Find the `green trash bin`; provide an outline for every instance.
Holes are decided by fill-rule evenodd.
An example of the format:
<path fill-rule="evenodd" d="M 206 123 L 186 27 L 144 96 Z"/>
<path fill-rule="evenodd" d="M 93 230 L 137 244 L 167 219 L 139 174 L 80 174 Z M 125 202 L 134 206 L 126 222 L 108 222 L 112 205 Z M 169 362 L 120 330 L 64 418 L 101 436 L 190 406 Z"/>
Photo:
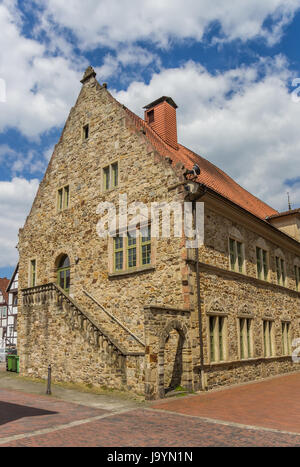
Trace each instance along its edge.
<path fill-rule="evenodd" d="M 16 372 L 19 373 L 19 356 L 15 356 L 16 368 Z"/>
<path fill-rule="evenodd" d="M 14 371 L 14 364 L 15 356 L 13 355 L 7 355 L 7 371 L 12 371 L 10 372 Z"/>
<path fill-rule="evenodd" d="M 12 361 L 12 372 L 16 372 L 16 359 L 14 354 Z"/>

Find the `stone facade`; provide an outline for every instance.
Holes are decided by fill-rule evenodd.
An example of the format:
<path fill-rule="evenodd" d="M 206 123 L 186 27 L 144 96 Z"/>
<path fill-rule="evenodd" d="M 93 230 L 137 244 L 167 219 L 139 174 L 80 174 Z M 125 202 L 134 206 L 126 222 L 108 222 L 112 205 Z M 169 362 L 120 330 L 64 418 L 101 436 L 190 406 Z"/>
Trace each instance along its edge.
<path fill-rule="evenodd" d="M 100 202 L 119 203 L 119 194 L 127 194 L 128 203 L 140 201 L 149 206 L 151 202 L 183 202 L 187 196 L 182 163 L 172 164 L 138 125 L 135 118 L 98 83 L 92 70 L 87 70 L 80 95 L 68 118 L 24 227 L 19 234 L 19 287 L 21 291 L 18 324 L 21 374 L 45 378 L 48 366 L 52 364 L 53 378 L 58 381 L 71 381 L 116 388 L 125 388 L 145 394 L 147 398 L 163 397 L 166 389 L 182 385 L 189 390 L 239 382 L 298 369 L 289 356 L 281 356 L 281 321 L 291 322 L 290 337 L 299 337 L 299 293 L 294 290 L 293 265 L 300 253 L 300 246 L 292 239 L 266 224 L 233 207 L 223 206 L 225 200 L 215 198 L 207 192 L 200 201 L 205 202 L 205 244 L 199 251 L 200 282 L 196 272 L 195 251 L 187 250 L 184 238 L 151 239 L 151 263 L 116 272 L 114 265 L 113 239 L 100 238 L 97 232 L 99 217 L 96 210 Z M 212 315 L 225 317 L 224 349 L 227 361 L 210 363 L 208 317 Z M 253 319 L 253 357 L 241 362 L 237 321 L 241 315 Z M 245 254 L 243 274 L 230 271 L 228 238 L 232 235 L 244 242 Z M 276 357 L 264 358 L 262 322 L 265 317 L 275 320 Z M 255 244 L 264 246 L 270 253 L 270 275 L 267 282 L 256 278 Z M 59 264 L 65 254 L 70 260 L 70 286 L 67 293 L 56 286 Z M 275 252 L 279 249 L 286 259 L 287 287 L 276 286 Z M 105 190 L 104 169 L 118 163 L 118 185 Z M 59 191 L 68 186 L 69 200 L 65 209 L 58 209 Z M 203 357 L 201 362 L 198 294 L 199 285 L 202 323 Z M 34 266 L 34 284 L 31 278 Z"/>

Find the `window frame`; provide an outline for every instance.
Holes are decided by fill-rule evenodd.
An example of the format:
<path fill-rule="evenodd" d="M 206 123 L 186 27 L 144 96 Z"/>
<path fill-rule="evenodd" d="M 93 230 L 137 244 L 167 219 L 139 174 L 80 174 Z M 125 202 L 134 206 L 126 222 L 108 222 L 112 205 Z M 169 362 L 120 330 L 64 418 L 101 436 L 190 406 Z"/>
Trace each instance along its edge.
<path fill-rule="evenodd" d="M 57 193 L 57 205 L 56 205 L 58 213 L 66 210 L 69 209 L 70 205 L 70 185 L 68 184 L 58 188 Z"/>
<path fill-rule="evenodd" d="M 119 161 L 116 161 L 102 167 L 102 192 L 108 192 L 118 188 L 120 183 L 120 166 Z"/>
<path fill-rule="evenodd" d="M 291 336 L 291 322 L 289 321 L 281 321 L 282 342 L 282 355 L 285 356 L 290 356 L 292 352 L 292 346 L 291 341 L 292 343 Z"/>
<path fill-rule="evenodd" d="M 8 316 L 8 310 L 7 306 L 2 306 L 1 309 L 1 319 L 6 320 L 7 320 Z"/>
<path fill-rule="evenodd" d="M 114 274 L 130 272 L 151 268 L 153 263 L 153 244 L 151 236 L 151 227 L 149 224 L 148 229 L 149 233 L 147 237 L 143 237 L 142 228 L 137 230 L 136 237 L 131 237 L 127 231 L 127 235 L 121 234 L 112 238 L 113 242 L 113 249 L 112 247 L 113 255 L 113 269 L 112 273 Z M 116 254 L 122 252 L 122 269 L 116 269 Z M 149 262 L 143 264 L 143 247 L 147 246 L 149 249 L 148 254 Z M 123 238 L 123 244 L 122 248 L 116 249 L 116 238 Z M 135 265 L 130 265 L 130 255 L 132 250 L 135 250 Z M 129 237 L 133 240 L 131 245 L 129 241 Z M 146 238 L 148 240 L 143 241 Z"/>
<path fill-rule="evenodd" d="M 146 267 L 151 265 L 152 242 L 151 235 L 151 229 L 149 225 L 148 230 L 148 234 L 150 231 L 150 235 L 146 236 L 148 237 L 143 236 L 143 234 L 141 231 L 140 242 L 140 266 L 142 267 Z M 149 258 L 149 262 L 143 263 L 143 248 L 147 248 L 145 249 L 148 250 L 148 246 L 150 246 L 150 252 L 147 251 L 147 255 L 146 258 Z M 147 240 L 142 240 L 145 239 Z"/>
<path fill-rule="evenodd" d="M 220 363 L 227 361 L 227 341 L 226 337 L 227 331 L 227 316 L 210 314 L 207 318 L 208 318 L 208 341 L 209 345 L 208 354 L 210 364 Z M 213 324 L 213 326 L 210 325 Z"/>
<path fill-rule="evenodd" d="M 231 236 L 229 236 L 228 245 L 229 243 L 229 262 L 230 270 L 241 274 L 245 274 L 245 247 L 244 242 Z M 243 258 L 242 259 L 242 264 L 240 265 L 239 261 L 239 257 Z M 241 248 L 241 256 L 239 253 L 238 249 L 239 245 Z M 234 264 L 233 266 L 232 257 L 232 252 L 234 256 Z M 233 242 L 233 248 L 232 250 L 231 246 Z"/>
<path fill-rule="evenodd" d="M 275 255 L 275 263 L 276 273 L 277 285 L 282 285 L 280 286 L 286 287 L 287 276 L 286 267 L 286 263 L 285 258 L 279 255 Z"/>
<path fill-rule="evenodd" d="M 124 269 L 124 237 L 120 236 L 117 236 L 113 238 L 113 271 L 117 273 L 120 272 L 122 272 Z M 116 266 L 117 263 L 116 258 L 116 254 L 120 254 L 118 253 L 122 253 L 121 257 L 122 259 L 122 267 L 121 269 L 117 269 Z M 116 248 L 116 243 L 117 239 L 122 239 L 122 247 L 118 248 Z"/>
<path fill-rule="evenodd" d="M 59 263 L 60 265 L 63 257 L 68 258 L 69 264 L 69 266 L 61 267 L 58 264 L 57 271 L 57 282 L 60 287 L 68 294 L 70 293 L 71 283 L 71 262 L 70 258 L 66 253 L 61 259 Z M 64 287 L 61 286 L 61 273 L 63 273 L 63 275 Z M 68 288 L 66 287 L 67 283 L 67 276 L 69 272 L 69 286 Z"/>
<path fill-rule="evenodd" d="M 138 241 L 137 243 L 138 238 L 133 236 L 130 236 L 130 234 L 128 231 L 126 242 L 126 252 L 127 268 L 130 270 L 136 268 L 137 266 L 138 256 L 137 258 Z M 133 258 L 130 257 L 131 255 L 135 250 L 135 255 L 132 257 L 135 257 L 135 263 L 134 265 L 130 265 L 130 260 L 131 262 Z"/>
<path fill-rule="evenodd" d="M 84 125 L 83 124 L 82 131 L 82 140 L 85 141 L 89 140 L 90 134 L 90 124 L 88 123 Z"/>
<path fill-rule="evenodd" d="M 36 287 L 37 281 L 37 259 L 35 258 L 33 258 L 29 260 L 29 279 L 28 284 L 29 282 L 29 288 L 31 288 Z M 34 264 L 34 270 L 33 267 L 33 262 Z"/>
<path fill-rule="evenodd" d="M 276 356 L 275 339 L 274 333 L 274 329 L 275 325 L 274 320 L 268 319 L 263 319 L 263 352 L 264 358 L 271 358 L 275 356 Z"/>
<path fill-rule="evenodd" d="M 239 354 L 240 360 L 248 360 L 253 358 L 253 318 L 249 317 L 239 317 L 238 320 L 239 344 Z"/>
<path fill-rule="evenodd" d="M 269 281 L 269 269 L 270 271 L 269 262 L 269 251 L 259 246 L 256 246 L 256 274 L 258 279 L 261 280 L 265 281 Z M 261 266 L 261 270 L 259 272 L 259 262 Z M 265 256 L 265 261 L 264 258 L 264 254 Z"/>

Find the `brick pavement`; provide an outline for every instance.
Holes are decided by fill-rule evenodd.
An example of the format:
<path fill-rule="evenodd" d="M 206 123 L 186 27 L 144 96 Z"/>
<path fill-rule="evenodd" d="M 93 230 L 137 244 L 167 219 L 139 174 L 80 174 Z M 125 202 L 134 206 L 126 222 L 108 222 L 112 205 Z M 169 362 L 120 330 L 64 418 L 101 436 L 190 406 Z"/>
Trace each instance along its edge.
<path fill-rule="evenodd" d="M 105 414 L 106 410 L 92 408 L 55 399 L 51 397 L 34 395 L 15 391 L 0 389 L 0 440 L 9 436 L 21 434 L 43 429 L 53 426 L 67 424 L 73 421 L 87 419 Z"/>
<path fill-rule="evenodd" d="M 50 446 L 159 447 L 228 446 L 300 446 L 300 421 L 300 399 L 299 393 L 300 373 L 257 383 L 189 397 L 155 402 L 142 408 L 123 407 L 122 413 L 119 413 L 71 403 L 50 397 L 28 394 L 18 391 L 0 389 L 0 445 L 13 447 L 22 446 Z M 235 423 L 252 425 L 258 428 L 246 427 Z M 289 434 L 275 430 L 286 430 Z"/>
<path fill-rule="evenodd" d="M 285 447 L 292 446 L 300 446 L 300 436 L 269 432 L 242 429 L 235 427 L 208 423 L 196 418 L 192 418 L 166 413 L 162 416 L 159 412 L 144 410 L 138 410 L 118 415 L 114 415 L 107 418 L 76 427 L 39 436 L 31 437 L 8 443 L 4 446 L 11 447 L 122 447 L 172 447 L 235 446 L 258 446 L 262 447 L 279 446 Z"/>
<path fill-rule="evenodd" d="M 300 373 L 296 373 L 270 379 L 259 382 L 220 390 L 187 398 L 174 400 L 165 400 L 154 403 L 152 407 L 179 413 L 228 421 L 232 422 L 300 433 Z"/>

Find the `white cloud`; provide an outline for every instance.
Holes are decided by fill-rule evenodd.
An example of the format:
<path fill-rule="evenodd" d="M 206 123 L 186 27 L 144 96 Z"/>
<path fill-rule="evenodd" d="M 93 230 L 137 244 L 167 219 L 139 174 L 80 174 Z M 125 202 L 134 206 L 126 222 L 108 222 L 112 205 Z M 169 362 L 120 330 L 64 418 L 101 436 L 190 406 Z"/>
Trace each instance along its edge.
<path fill-rule="evenodd" d="M 15 248 L 18 242 L 18 231 L 23 225 L 30 208 L 39 185 L 39 181 L 35 179 L 31 180 L 26 180 L 22 178 L 15 178 L 10 181 L 4 182 L 0 182 L 0 223 L 1 227 L 0 234 L 0 242 L 1 246 L 0 251 L 0 267 L 14 266 L 16 264 L 18 257 L 17 249 Z"/>
<path fill-rule="evenodd" d="M 299 132 L 300 112 L 300 103 L 295 104 L 286 86 L 292 82 L 292 77 L 287 70 L 285 60 L 280 56 L 269 60 L 263 60 L 251 67 L 243 67 L 228 71 L 222 74 L 211 75 L 205 68 L 190 61 L 180 68 L 168 69 L 154 75 L 148 85 L 141 82 L 132 82 L 127 91 L 113 92 L 117 99 L 141 116 L 143 106 L 163 95 L 170 95 L 180 108 L 177 110 L 179 141 L 221 168 L 247 189 L 279 210 L 287 209 L 287 191 L 291 192 L 292 202 L 300 207 L 300 182 L 289 188 L 285 184 L 285 180 L 297 177 L 300 173 L 300 136 Z M 261 74 L 265 75 L 262 79 L 258 79 Z"/>
<path fill-rule="evenodd" d="M 84 61 L 79 64 L 76 58 L 72 55 L 68 59 L 61 56 L 51 56 L 46 46 L 35 40 L 25 38 L 21 33 L 22 23 L 17 9 L 13 9 L 14 3 L 7 0 L 0 4 L 0 23 L 1 37 L 0 60 L 0 78 L 6 81 L 6 103 L 0 103 L 0 132 L 10 127 L 14 127 L 30 138 L 35 138 L 52 127 L 61 126 L 64 122 L 71 106 L 76 98 L 80 88 L 79 81 L 82 75 L 81 68 L 85 65 Z"/>
<path fill-rule="evenodd" d="M 106 2 L 95 0 L 71 0 L 67 3 L 56 0 L 41 2 L 35 12 L 37 20 L 32 32 L 33 39 L 26 38 L 22 33 L 23 19 L 15 0 L 3 0 L 0 4 L 0 23 L 1 37 L 0 60 L 0 79 L 5 80 L 7 94 L 5 103 L 0 102 L 0 132 L 12 127 L 17 129 L 29 138 L 37 138 L 43 133 L 54 127 L 62 126 L 70 108 L 73 104 L 80 89 L 80 80 L 83 70 L 88 64 L 84 58 L 75 53 L 74 48 L 63 28 L 69 28 L 78 40 L 78 46 L 85 50 L 105 46 L 113 50 L 105 56 L 102 65 L 97 68 L 99 79 L 104 80 L 113 75 L 122 74 L 123 83 L 129 80 L 133 75 L 136 80 L 140 69 L 151 66 L 156 71 L 161 68 L 160 60 L 157 54 L 143 46 L 138 45 L 139 41 L 149 41 L 161 47 L 166 47 L 174 41 L 190 38 L 197 40 L 202 40 L 204 32 L 213 21 L 220 21 L 225 40 L 231 40 L 237 38 L 245 39 L 260 36 L 272 42 L 280 37 L 283 24 L 290 20 L 299 4 L 299 0 L 274 0 L 235 2 L 229 7 L 227 2 L 220 0 L 213 2 L 206 0 L 178 0 L 143 2 L 135 0 Z M 269 16 L 276 20 L 272 30 L 263 29 L 263 22 Z M 32 0 L 28 4 L 32 9 L 36 2 Z M 43 3 L 47 11 L 39 12 Z"/>
<path fill-rule="evenodd" d="M 47 168 L 47 164 L 51 156 L 49 153 L 52 149 L 45 150 L 42 154 L 35 150 L 30 150 L 26 153 L 16 151 L 6 144 L 2 144 L 0 147 L 0 162 L 2 167 L 6 166 L 12 175 L 12 176 L 21 175 L 25 171 L 31 174 L 43 174 Z"/>
<path fill-rule="evenodd" d="M 295 12 L 299 7 L 299 0 L 233 0 L 229 1 L 219 0 L 151 0 L 121 0 L 84 0 L 70 0 L 66 3 L 59 0 L 43 0 L 38 2 L 46 8 L 43 21 L 69 28 L 78 39 L 78 46 L 83 49 L 92 49 L 100 46 L 115 47 L 119 44 L 132 43 L 139 41 L 149 41 L 161 47 L 166 47 L 173 41 L 192 38 L 200 42 L 210 25 L 216 22 L 220 24 L 224 40 L 240 39 L 244 41 L 258 37 L 262 37 L 272 44 L 280 39 L 284 26 L 291 20 Z M 272 27 L 266 28 L 264 24 L 266 19 L 271 19 Z"/>
<path fill-rule="evenodd" d="M 115 54 L 108 53 L 104 57 L 102 66 L 98 67 L 95 67 L 99 80 L 102 81 L 113 75 L 122 75 L 123 84 L 126 78 L 129 82 L 131 76 L 140 76 L 139 70 L 145 71 L 145 68 L 151 65 L 152 69 L 160 69 L 161 65 L 161 61 L 158 55 L 150 52 L 144 48 L 132 45 L 120 46 Z"/>

